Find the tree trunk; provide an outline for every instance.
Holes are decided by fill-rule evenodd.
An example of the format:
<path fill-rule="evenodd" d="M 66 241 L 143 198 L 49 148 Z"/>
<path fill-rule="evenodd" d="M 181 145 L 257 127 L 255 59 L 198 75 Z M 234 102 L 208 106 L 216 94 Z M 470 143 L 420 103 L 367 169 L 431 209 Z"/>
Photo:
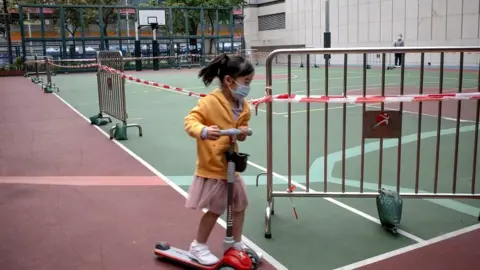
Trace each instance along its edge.
<path fill-rule="evenodd" d="M 211 14 L 207 14 L 209 15 L 207 16 L 209 20 L 211 27 L 210 35 L 214 35 L 215 31 L 213 20 L 211 16 Z M 211 38 L 209 44 L 209 53 L 207 54 L 212 54 L 213 45 L 214 45 L 216 39 Z"/>
<path fill-rule="evenodd" d="M 108 36 L 108 32 L 107 30 L 108 26 L 103 26 L 103 30 L 102 28 L 104 38 L 107 38 Z M 110 40 L 106 39 L 104 41 L 105 46 L 105 50 L 109 50 L 109 41 Z"/>
<path fill-rule="evenodd" d="M 197 34 L 198 27 L 198 23 L 197 23 L 190 21 L 189 25 L 190 25 L 189 29 L 189 33 L 187 33 L 191 36 L 196 36 Z M 190 38 L 189 41 L 189 45 L 191 46 L 195 46 L 196 49 L 197 47 L 197 39 L 195 38 Z"/>

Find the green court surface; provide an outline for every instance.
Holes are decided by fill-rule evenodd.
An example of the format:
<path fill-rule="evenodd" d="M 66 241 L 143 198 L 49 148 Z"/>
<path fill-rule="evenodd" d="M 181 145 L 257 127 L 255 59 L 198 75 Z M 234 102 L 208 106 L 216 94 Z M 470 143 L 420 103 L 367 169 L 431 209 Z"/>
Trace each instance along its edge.
<path fill-rule="evenodd" d="M 254 186 L 256 175 L 265 171 L 267 158 L 266 149 L 265 106 L 261 106 L 257 116 L 253 113 L 250 125 L 255 135 L 240 145 L 242 151 L 250 154 L 251 165 L 244 174 L 248 187 L 250 203 L 244 234 L 288 269 L 334 269 L 476 224 L 480 208 L 480 202 L 467 200 L 422 200 L 406 199 L 400 235 L 395 237 L 385 232 L 379 225 L 374 199 L 294 199 L 300 222 L 294 217 L 290 200 L 277 198 L 275 202 L 275 213 L 272 223 L 272 239 L 264 239 L 264 218 L 266 202 L 266 178 L 261 176 L 259 187 Z M 135 129 L 129 130 L 129 140 L 120 142 L 185 190 L 189 189 L 194 169 L 196 154 L 195 141 L 184 132 L 183 118 L 197 102 L 196 98 L 127 81 L 127 108 L 130 123 L 142 124 L 144 136 L 138 137 Z M 400 170 L 402 190 L 412 192 L 415 186 L 417 164 L 419 164 L 419 190 L 433 192 L 436 162 L 437 126 L 440 122 L 438 177 L 438 192 L 451 192 L 454 176 L 457 106 L 457 101 L 445 101 L 441 121 L 437 121 L 438 103 L 424 103 L 420 126 L 419 121 L 418 104 L 404 104 Z M 343 104 L 330 104 L 328 110 L 328 129 L 325 131 L 325 104 L 311 104 L 310 121 L 310 161 L 308 165 L 312 190 L 323 191 L 325 170 L 327 170 L 328 191 L 341 191 L 342 165 Z M 473 165 L 480 173 L 480 163 L 472 164 L 476 101 L 462 101 L 459 126 L 458 149 L 457 192 L 471 192 Z M 60 88 L 60 96 L 87 117 L 98 114 L 97 81 L 94 72 L 81 74 L 58 75 L 52 79 Z M 361 177 L 361 128 L 362 105 L 346 105 L 345 175 L 346 191 L 358 191 Z M 276 174 L 274 190 L 287 190 L 287 104 L 274 104 L 273 169 Z M 291 120 L 292 129 L 291 158 L 292 180 L 305 186 L 306 162 L 306 104 L 293 104 Z M 203 93 L 209 92 L 213 87 L 206 88 L 196 76 L 196 70 L 162 70 L 132 73 L 135 77 Z M 309 87 L 312 95 L 325 94 L 324 68 L 311 68 L 309 85 L 306 80 L 306 69 L 292 68 L 291 93 L 304 94 Z M 379 168 L 379 140 L 366 140 L 364 151 L 364 191 L 378 190 Z M 381 174 L 383 187 L 394 188 L 397 179 L 398 139 L 384 139 L 383 144 L 383 164 Z M 362 95 L 362 69 L 348 68 L 347 94 Z M 343 94 L 343 68 L 330 68 L 329 73 L 329 95 Z M 385 95 L 400 94 L 400 70 L 386 71 Z M 405 94 L 419 94 L 420 71 L 405 70 Z M 367 94 L 381 94 L 381 71 L 373 69 L 367 72 Z M 275 67 L 274 94 L 287 93 L 287 67 Z M 424 93 L 439 93 L 439 71 L 431 69 L 425 72 Z M 257 79 L 252 84 L 252 97 L 262 97 L 265 90 L 265 67 L 257 67 Z M 466 91 L 478 91 L 478 71 L 464 72 L 462 88 Z M 445 72 L 443 84 L 445 92 L 456 92 L 459 85 L 457 71 Z M 366 110 L 380 110 L 380 104 L 369 104 Z M 327 156 L 323 148 L 326 136 L 328 140 Z M 399 105 L 388 105 L 386 109 L 396 109 Z M 419 126 L 421 135 L 420 146 L 417 137 Z M 421 150 L 417 161 L 417 146 Z M 323 166 L 325 157 L 329 165 Z"/>

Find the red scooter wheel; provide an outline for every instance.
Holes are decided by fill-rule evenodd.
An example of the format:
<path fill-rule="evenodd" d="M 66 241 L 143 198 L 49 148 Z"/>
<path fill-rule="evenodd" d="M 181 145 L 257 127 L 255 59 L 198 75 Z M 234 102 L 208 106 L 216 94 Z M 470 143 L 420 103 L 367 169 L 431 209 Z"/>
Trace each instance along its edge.
<path fill-rule="evenodd" d="M 225 253 L 222 259 L 222 266 L 219 268 L 225 270 L 229 269 L 240 270 L 251 270 L 255 267 L 252 263 L 252 261 L 250 257 L 246 252 L 232 248 L 225 252 Z"/>

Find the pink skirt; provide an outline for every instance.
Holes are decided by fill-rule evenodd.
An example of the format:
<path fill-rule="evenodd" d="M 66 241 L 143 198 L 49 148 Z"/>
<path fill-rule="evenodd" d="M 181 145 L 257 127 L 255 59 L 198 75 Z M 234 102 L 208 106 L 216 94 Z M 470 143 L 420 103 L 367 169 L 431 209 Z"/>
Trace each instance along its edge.
<path fill-rule="evenodd" d="M 188 197 L 185 206 L 191 209 L 207 209 L 211 212 L 220 215 L 224 213 L 227 207 L 227 184 L 226 180 L 215 179 L 211 179 L 195 176 L 190 187 Z M 246 188 L 246 186 L 241 176 L 237 176 L 234 184 L 233 205 L 233 211 L 242 211 L 246 210 L 248 203 Z"/>

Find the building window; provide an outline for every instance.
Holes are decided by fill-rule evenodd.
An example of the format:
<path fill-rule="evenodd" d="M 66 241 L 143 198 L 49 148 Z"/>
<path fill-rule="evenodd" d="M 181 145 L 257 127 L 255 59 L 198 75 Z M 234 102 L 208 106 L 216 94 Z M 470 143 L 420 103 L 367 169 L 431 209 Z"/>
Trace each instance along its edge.
<path fill-rule="evenodd" d="M 278 13 L 276 14 L 272 14 L 260 16 L 258 16 L 258 31 L 265 31 L 272 30 L 285 29 L 286 27 L 285 17 L 285 13 Z"/>

